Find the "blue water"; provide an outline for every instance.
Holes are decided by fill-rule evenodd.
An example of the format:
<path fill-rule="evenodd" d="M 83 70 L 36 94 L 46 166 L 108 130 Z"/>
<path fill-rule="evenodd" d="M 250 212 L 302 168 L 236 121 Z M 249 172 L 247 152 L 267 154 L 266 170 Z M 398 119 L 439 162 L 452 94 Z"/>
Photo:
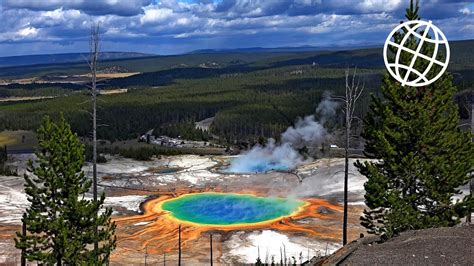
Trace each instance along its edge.
<path fill-rule="evenodd" d="M 258 197 L 249 195 L 214 193 L 200 193 L 198 194 L 191 194 L 180 197 L 164 202 L 162 208 L 170 212 L 173 217 L 182 220 L 201 224 L 216 225 L 248 224 L 270 220 L 289 215 L 298 209 L 298 207 L 304 204 L 303 202 L 295 199 Z"/>
<path fill-rule="evenodd" d="M 180 170 L 177 168 L 163 168 L 165 169 L 161 169 L 156 173 L 162 174 L 166 174 L 178 172 Z"/>
<path fill-rule="evenodd" d="M 234 159 L 229 167 L 223 171 L 225 172 L 232 173 L 265 173 L 271 171 L 285 171 L 290 169 L 289 166 L 282 163 L 269 160 L 264 159 L 266 158 L 261 158 L 258 160 L 251 160 L 241 163 L 241 158 Z"/>
<path fill-rule="evenodd" d="M 259 164 L 251 165 L 252 166 L 248 167 L 248 170 L 250 173 L 254 172 L 261 173 L 270 171 L 274 171 L 278 170 L 279 171 L 288 170 L 289 168 L 288 166 L 275 162 L 263 162 Z"/>

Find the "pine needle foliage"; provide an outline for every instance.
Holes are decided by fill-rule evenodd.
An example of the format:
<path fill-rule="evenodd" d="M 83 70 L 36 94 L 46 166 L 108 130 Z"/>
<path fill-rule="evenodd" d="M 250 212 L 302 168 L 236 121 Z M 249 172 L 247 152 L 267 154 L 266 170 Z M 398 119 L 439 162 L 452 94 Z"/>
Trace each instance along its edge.
<path fill-rule="evenodd" d="M 432 84 L 422 87 L 403 86 L 388 74 L 384 75 L 382 87 L 382 97 L 372 97 L 371 109 L 365 121 L 363 136 L 366 140 L 365 153 L 367 157 L 377 159 L 377 161 L 356 162 L 356 167 L 368 180 L 365 184 L 365 202 L 368 207 L 361 218 L 361 224 L 371 233 L 390 237 L 406 230 L 457 225 L 467 214 L 474 204 L 472 195 L 465 196 L 458 200 L 454 200 L 454 196 L 461 194 L 460 187 L 468 183 L 474 162 L 474 146 L 471 141 L 472 133 L 462 131 L 459 127 L 459 119 L 458 108 L 453 99 L 457 89 L 452 83 L 452 76 L 446 72 L 442 77 Z M 419 6 L 411 1 L 405 16 L 410 20 L 419 19 Z M 414 55 L 407 52 L 401 52 L 400 64 L 409 65 Z M 421 72 L 428 66 L 429 61 L 417 59 L 413 67 Z M 407 40 L 406 46 L 414 50 L 418 44 L 416 37 L 412 35 Z M 433 45 L 425 44 L 420 52 L 428 56 L 433 56 Z M 406 30 L 394 36 L 398 44 L 410 31 Z M 427 75 L 428 79 L 434 77 L 441 67 L 436 65 Z M 394 54 L 398 51 L 393 46 L 391 50 Z M 438 59 L 442 60 L 442 53 Z"/>
<path fill-rule="evenodd" d="M 62 116 L 56 124 L 46 117 L 37 133 L 39 150 L 36 154 L 37 158 L 35 162 L 30 161 L 28 171 L 32 174 L 24 174 L 25 190 L 30 204 L 23 216 L 22 221 L 27 226 L 27 235 L 17 233 L 15 240 L 16 247 L 25 251 L 27 260 L 49 265 L 99 265 L 108 264 L 109 256 L 116 243 L 114 233 L 116 225 L 111 220 L 111 208 L 102 209 L 105 198 L 104 193 L 97 202 L 84 198 L 91 186 L 91 182 L 81 170 L 85 160 L 84 147 L 79 141 L 76 135 L 72 133 L 69 125 Z M 92 245 L 96 237 L 100 244 L 97 262 Z M 95 237 L 94 230 L 97 225 L 100 232 Z"/>

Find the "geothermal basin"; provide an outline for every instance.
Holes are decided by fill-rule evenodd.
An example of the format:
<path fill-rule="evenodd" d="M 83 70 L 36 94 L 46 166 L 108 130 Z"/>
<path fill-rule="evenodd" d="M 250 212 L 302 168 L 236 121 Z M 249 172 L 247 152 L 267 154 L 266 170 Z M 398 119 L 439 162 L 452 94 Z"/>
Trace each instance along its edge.
<path fill-rule="evenodd" d="M 165 260 L 167 264 L 176 265 L 178 260 L 178 228 L 181 228 L 182 259 L 185 265 L 207 265 L 209 261 L 209 234 L 213 235 L 214 260 L 216 264 L 227 265 L 254 263 L 260 251 L 261 260 L 269 263 L 272 256 L 279 258 L 281 249 L 285 248 L 288 256 L 298 258 L 302 251 L 306 258 L 330 253 L 340 247 L 342 213 L 341 198 L 344 160 L 328 159 L 300 164 L 295 170 L 306 178 L 301 182 L 290 171 L 278 171 L 281 165 L 292 168 L 296 165 L 261 156 L 259 161 L 249 160 L 246 168 L 234 168 L 234 173 L 222 173 L 222 165 L 230 166 L 238 156 L 205 156 L 185 155 L 158 158 L 145 162 L 119 157 L 109 157 L 107 163 L 98 165 L 99 188 L 107 194 L 105 205 L 113 208 L 113 219 L 116 224 L 117 247 L 111 255 L 111 265 L 137 265 L 146 259 L 147 263 L 160 264 Z M 20 254 L 14 245 L 15 232 L 21 229 L 21 215 L 29 202 L 23 192 L 23 177 L 2 177 L 0 184 L 0 257 L 0 264 L 13 265 L 19 261 Z M 363 181 L 351 175 L 351 191 L 356 193 L 349 198 L 351 204 L 349 210 L 349 239 L 355 239 L 362 231 L 358 225 L 362 208 L 356 203 L 361 202 Z M 16 159 L 15 166 L 21 162 L 24 170 L 29 157 Z M 84 171 L 91 174 L 91 166 L 85 166 Z M 265 167 L 261 172 L 259 167 L 262 162 Z"/>
<path fill-rule="evenodd" d="M 175 219 L 186 222 L 202 225 L 225 225 L 252 224 L 277 220 L 291 215 L 298 212 L 306 203 L 295 199 L 280 198 L 260 197 L 248 194 L 220 193 L 196 193 L 194 194 L 188 194 L 172 199 L 161 202 L 158 207 L 165 211 L 168 211 L 170 216 Z"/>

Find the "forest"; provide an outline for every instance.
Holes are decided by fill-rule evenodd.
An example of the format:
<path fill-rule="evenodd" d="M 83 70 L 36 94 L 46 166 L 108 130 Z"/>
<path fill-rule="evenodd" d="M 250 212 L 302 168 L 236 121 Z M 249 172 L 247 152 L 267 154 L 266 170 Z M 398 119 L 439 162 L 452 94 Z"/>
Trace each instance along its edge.
<path fill-rule="evenodd" d="M 101 62 L 102 67 L 117 65 L 142 74 L 102 81 L 101 90 L 128 88 L 127 92 L 122 94 L 100 95 L 98 105 L 99 128 L 98 138 L 113 141 L 132 139 L 152 129 L 157 135 L 181 136 L 188 139 L 207 141 L 211 137 L 218 138 L 222 143 L 257 142 L 259 136 L 278 138 L 281 132 L 294 123 L 297 117 L 313 114 L 324 93 L 339 95 L 343 94 L 345 83 L 345 69 L 358 66 L 357 72 L 366 89 L 357 110 L 357 115 L 362 118 L 367 111 L 370 93 L 378 94 L 383 74 L 383 64 L 378 58 L 379 49 L 363 49 L 357 50 L 328 52 L 274 53 L 261 53 L 254 56 L 247 54 L 198 54 L 168 57 L 151 57 Z M 12 102 L 0 102 L 0 130 L 36 130 L 45 114 L 55 118 L 62 112 L 78 136 L 89 137 L 91 130 L 90 115 L 91 105 L 89 93 L 84 84 L 59 83 L 47 84 L 32 83 L 28 84 L 12 84 L 0 86 L 0 97 L 52 96 L 47 99 Z M 453 43 L 453 57 L 450 69 L 459 91 L 467 91 L 474 83 L 472 55 L 467 56 L 467 50 L 474 41 L 463 41 Z M 76 64 L 39 65 L 31 75 L 41 75 L 46 68 L 58 71 L 74 71 L 82 66 Z M 208 133 L 194 128 L 193 123 L 211 117 L 215 117 Z M 12 68 L 0 68 L 0 76 L 8 73 Z M 186 59 L 190 59 L 187 66 L 175 66 Z M 207 67 L 209 60 L 216 60 L 214 67 Z M 468 101 L 468 97 L 460 95 L 459 101 Z M 155 66 L 148 64 L 158 62 L 160 58 L 164 61 Z M 26 66 L 27 71 L 32 71 L 35 66 Z M 461 112 L 461 116 L 467 116 L 467 112 Z M 336 119 L 335 125 L 343 121 Z"/>
<path fill-rule="evenodd" d="M 315 68 L 308 66 L 292 66 L 216 77 L 189 79 L 178 79 L 167 85 L 158 87 L 152 87 L 145 85 L 131 89 L 126 94 L 100 95 L 98 115 L 100 121 L 99 138 L 113 141 L 131 139 L 151 129 L 163 134 L 176 135 L 177 124 L 181 135 L 188 138 L 206 140 L 206 136 L 191 126 L 195 122 L 211 117 L 216 117 L 211 127 L 211 133 L 229 141 L 253 139 L 261 135 L 268 137 L 278 137 L 280 133 L 293 123 L 296 117 L 312 114 L 325 91 L 329 91 L 336 94 L 344 89 L 344 68 Z M 0 130 L 11 129 L 36 129 L 45 114 L 56 118 L 62 111 L 73 128 L 80 136 L 87 136 L 91 129 L 89 119 L 90 102 L 87 90 L 74 91 L 61 88 L 39 88 L 45 96 L 55 90 L 60 93 L 56 98 L 25 102 L 5 102 L 0 104 Z M 375 88 L 379 85 L 378 70 L 359 69 L 360 76 L 367 80 L 367 87 Z"/>

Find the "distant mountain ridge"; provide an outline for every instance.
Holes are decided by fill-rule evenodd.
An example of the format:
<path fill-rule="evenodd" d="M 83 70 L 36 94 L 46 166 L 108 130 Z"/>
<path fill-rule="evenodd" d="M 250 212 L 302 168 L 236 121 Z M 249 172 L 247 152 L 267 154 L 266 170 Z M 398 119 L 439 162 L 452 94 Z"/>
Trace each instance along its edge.
<path fill-rule="evenodd" d="M 296 50 L 290 51 L 270 50 L 274 49 L 287 49 L 289 48 L 247 48 L 235 50 L 203 50 L 192 53 L 176 55 L 151 55 L 143 54 L 143 57 L 111 59 L 99 61 L 99 69 L 114 68 L 120 68 L 133 72 L 148 73 L 162 71 L 183 71 L 187 69 L 191 72 L 198 67 L 200 72 L 204 68 L 210 71 L 214 69 L 214 74 L 222 70 L 227 74 L 233 71 L 236 72 L 251 68 L 275 68 L 287 66 L 308 65 L 315 63 L 320 66 L 341 68 L 356 65 L 360 68 L 375 68 L 384 69 L 382 53 L 382 45 L 371 48 L 366 48 L 338 49 L 338 48 L 304 51 L 300 49 L 315 49 L 315 47 L 307 47 L 291 48 Z M 2 67 L 0 62 L 0 82 L 3 80 L 47 76 L 74 75 L 83 74 L 89 71 L 85 59 L 74 62 L 12 66 Z M 474 46 L 474 39 L 469 40 L 456 40 L 450 41 L 451 55 L 449 69 L 455 77 L 462 76 L 466 79 L 472 80 L 471 71 L 474 67 L 474 55 L 471 51 Z M 123 70 L 111 69 L 112 72 L 123 72 Z M 256 52 L 256 49 L 262 52 Z"/>
<path fill-rule="evenodd" d="M 348 47 L 344 46 L 312 46 L 308 45 L 291 47 L 293 46 L 281 47 L 275 47 L 271 48 L 259 47 L 237 48 L 233 49 L 205 49 L 195 50 L 188 53 L 189 54 L 208 54 L 231 53 L 252 53 L 259 52 L 257 53 L 270 52 L 274 53 L 277 52 L 300 52 L 323 51 L 350 50 L 366 48 L 374 48 L 379 47 L 382 45 L 372 44 L 368 44 L 366 45 L 360 45 Z"/>
<path fill-rule="evenodd" d="M 32 55 L 13 56 L 5 57 L 0 57 L 0 67 L 20 66 L 25 65 L 52 64 L 71 63 L 80 62 L 84 62 L 88 56 L 88 53 L 65 53 L 63 54 L 54 54 Z M 99 60 L 108 60 L 121 59 L 134 58 L 154 56 L 154 54 L 150 54 L 133 52 L 101 52 L 99 56 Z"/>

